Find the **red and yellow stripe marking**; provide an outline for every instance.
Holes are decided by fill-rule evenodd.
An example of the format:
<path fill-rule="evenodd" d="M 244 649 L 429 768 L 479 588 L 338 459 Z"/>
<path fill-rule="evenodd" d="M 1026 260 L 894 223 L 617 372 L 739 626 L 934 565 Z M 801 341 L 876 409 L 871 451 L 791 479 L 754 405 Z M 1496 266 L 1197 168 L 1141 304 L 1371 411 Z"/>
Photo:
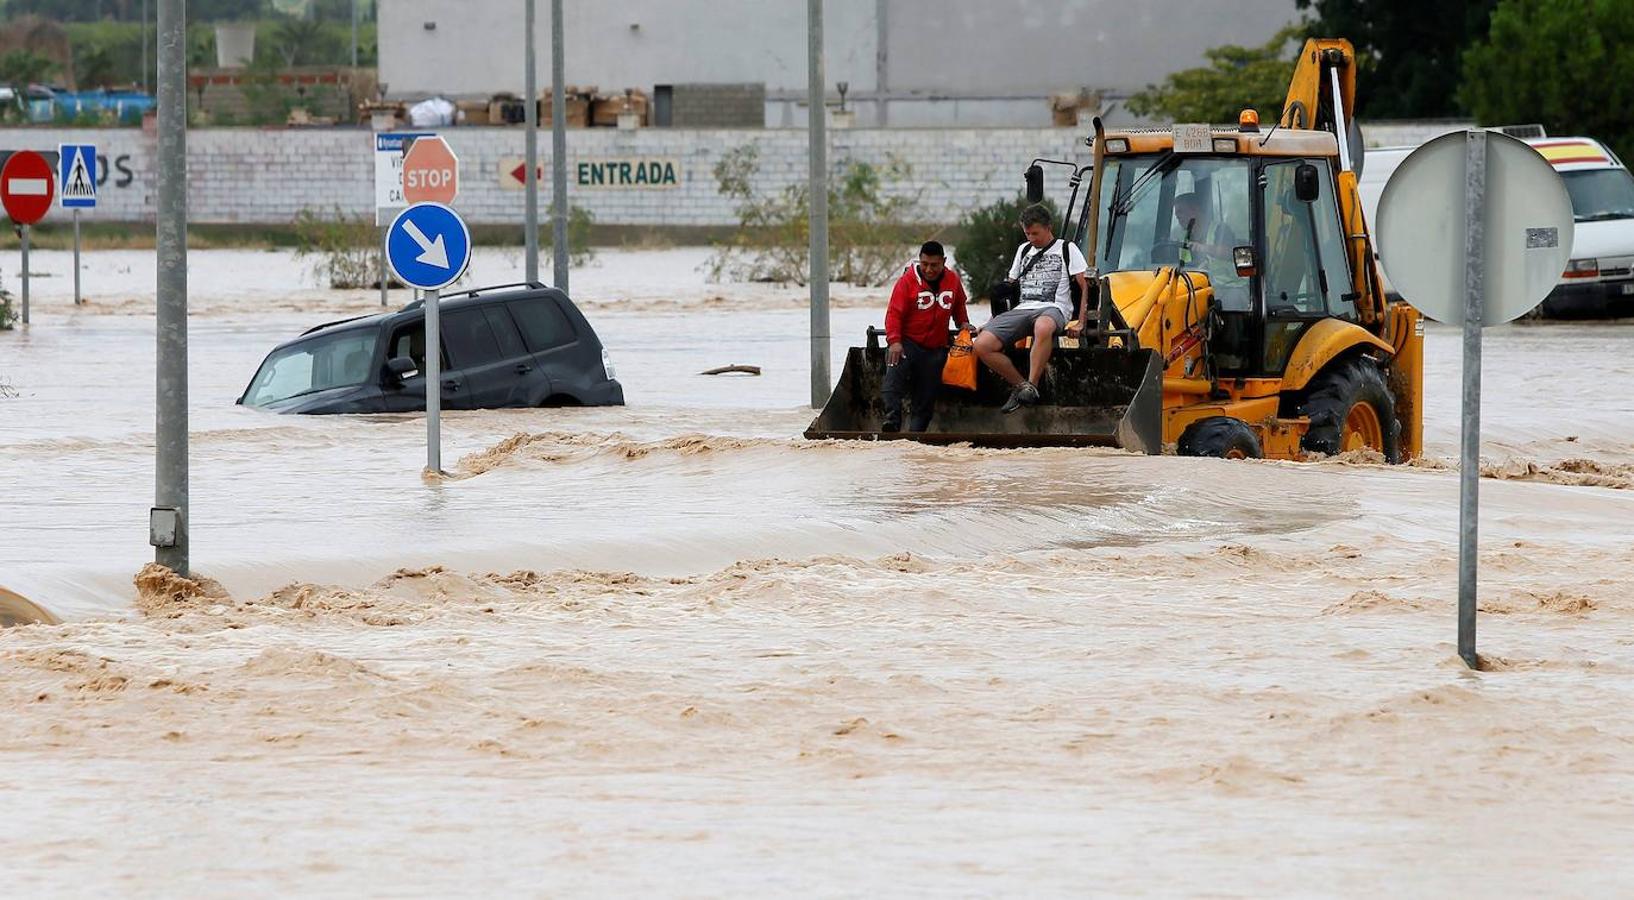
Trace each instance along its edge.
<path fill-rule="evenodd" d="M 1610 163 L 1609 157 L 1599 148 L 1593 144 L 1581 141 L 1557 141 L 1531 144 L 1548 161 L 1555 166 L 1580 163 Z"/>

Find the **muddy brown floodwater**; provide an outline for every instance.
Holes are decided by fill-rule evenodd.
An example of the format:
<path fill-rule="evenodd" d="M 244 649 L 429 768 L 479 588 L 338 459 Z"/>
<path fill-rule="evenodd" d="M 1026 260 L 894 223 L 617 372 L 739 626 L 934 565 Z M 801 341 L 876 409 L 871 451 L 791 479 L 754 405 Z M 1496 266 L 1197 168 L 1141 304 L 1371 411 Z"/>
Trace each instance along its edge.
<path fill-rule="evenodd" d="M 1634 889 L 1634 595 L 1634 377 L 1629 326 L 1528 326 L 1492 330 L 1487 343 L 1481 673 L 1454 657 L 1457 335 L 1432 328 L 1428 346 L 1429 460 L 1398 468 L 1354 458 L 1302 464 L 1207 461 L 1078 450 L 1003 451 L 805 442 L 805 318 L 798 289 L 704 285 L 697 251 L 619 251 L 640 277 L 589 269 L 581 292 L 631 398 L 628 409 L 456 412 L 445 423 L 450 478 L 421 480 L 423 422 L 415 417 L 285 418 L 238 409 L 231 403 L 269 346 L 325 318 L 366 310 L 369 296 L 319 291 L 284 254 L 193 254 L 193 581 L 143 566 L 152 463 L 151 270 L 95 271 L 91 307 L 76 310 L 42 277 L 34 325 L 0 337 L 0 583 L 65 622 L 0 629 L 0 801 L 7 836 L 0 895 L 388 894 L 1373 894 L 1618 895 Z M 880 314 L 859 295 L 835 313 L 835 357 Z M 761 378 L 696 375 L 728 362 L 763 366 Z M 480 277 L 512 281 L 500 252 Z M 60 275 L 61 254 L 38 253 L 40 270 Z"/>

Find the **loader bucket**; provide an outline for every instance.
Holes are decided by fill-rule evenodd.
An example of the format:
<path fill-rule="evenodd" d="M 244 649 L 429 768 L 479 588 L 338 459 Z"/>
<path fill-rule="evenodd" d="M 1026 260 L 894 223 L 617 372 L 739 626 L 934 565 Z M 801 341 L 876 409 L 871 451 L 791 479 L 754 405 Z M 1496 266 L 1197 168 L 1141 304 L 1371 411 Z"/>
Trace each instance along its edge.
<path fill-rule="evenodd" d="M 1006 382 L 981 366 L 975 392 L 943 385 L 929 431 L 917 433 L 882 433 L 883 407 L 880 394 L 885 368 L 885 349 L 877 342 L 877 329 L 870 329 L 868 346 L 850 348 L 840 380 L 826 405 L 804 434 L 809 439 L 887 440 L 907 439 L 936 444 L 966 443 L 986 447 L 1112 446 L 1158 455 L 1162 449 L 1161 362 L 1152 350 L 1058 348 L 1051 357 L 1038 404 L 1006 415 L 999 410 L 1011 391 Z M 1019 351 L 1011 353 L 1021 370 L 1026 371 L 1026 355 Z"/>

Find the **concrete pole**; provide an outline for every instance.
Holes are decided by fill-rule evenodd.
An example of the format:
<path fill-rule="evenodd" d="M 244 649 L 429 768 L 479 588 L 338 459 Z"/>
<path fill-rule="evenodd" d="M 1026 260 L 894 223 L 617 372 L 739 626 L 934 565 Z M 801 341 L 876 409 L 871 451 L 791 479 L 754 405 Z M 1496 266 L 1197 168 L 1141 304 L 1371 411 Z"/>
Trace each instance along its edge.
<path fill-rule="evenodd" d="M 827 183 L 826 92 L 823 53 L 823 0 L 808 0 L 809 150 L 809 191 L 810 195 L 809 244 L 811 406 L 819 410 L 827 401 L 831 391 Z"/>
<path fill-rule="evenodd" d="M 424 294 L 425 329 L 427 436 L 427 471 L 440 474 L 440 414 L 441 410 L 440 333 L 440 290 L 428 290 Z"/>
<path fill-rule="evenodd" d="M 157 224 L 156 457 L 155 508 L 175 511 L 175 537 L 170 546 L 156 547 L 155 561 L 185 575 L 189 574 L 188 367 L 186 221 L 187 217 L 185 0 L 158 0 L 158 95 Z"/>
<path fill-rule="evenodd" d="M 1487 132 L 1474 130 L 1467 132 L 1466 143 L 1465 215 L 1466 229 L 1465 301 L 1463 326 L 1462 421 L 1461 438 L 1458 627 L 1458 654 L 1471 669 L 1479 669 L 1476 641 L 1478 568 L 1478 512 L 1482 343 L 1485 260 L 1484 218 L 1487 159 Z"/>
<path fill-rule="evenodd" d="M 21 226 L 21 322 L 26 325 L 30 323 L 30 269 L 29 258 L 31 226 L 25 224 Z"/>
<path fill-rule="evenodd" d="M 537 157 L 538 151 L 538 93 L 536 83 L 536 0 L 525 0 L 525 121 L 526 125 L 525 148 L 525 224 L 524 228 L 526 261 L 525 280 L 530 283 L 538 282 L 538 241 L 539 237 Z M 553 91 L 553 110 L 555 105 Z"/>
<path fill-rule="evenodd" d="M 565 123 L 565 86 L 563 1 L 551 0 L 552 30 L 552 74 L 553 86 L 552 127 L 553 179 L 552 216 L 554 271 L 554 286 L 565 293 L 569 290 L 569 271 L 567 177 L 567 157 Z"/>
<path fill-rule="evenodd" d="M 359 9 L 361 0 L 352 0 L 351 9 L 351 24 L 350 51 L 351 69 L 357 70 L 359 62 L 358 50 L 359 38 Z M 355 78 L 355 71 L 352 77 Z"/>

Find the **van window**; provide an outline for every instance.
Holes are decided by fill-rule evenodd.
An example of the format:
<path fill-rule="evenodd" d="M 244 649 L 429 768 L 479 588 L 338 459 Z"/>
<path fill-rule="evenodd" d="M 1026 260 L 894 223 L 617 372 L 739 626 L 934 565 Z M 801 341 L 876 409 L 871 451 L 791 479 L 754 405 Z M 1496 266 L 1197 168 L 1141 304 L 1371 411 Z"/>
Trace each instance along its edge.
<path fill-rule="evenodd" d="M 529 349 L 534 352 L 542 352 L 574 341 L 576 337 L 570 322 L 557 306 L 553 299 L 548 297 L 537 297 L 511 302 L 507 304 L 520 329 Z"/>
<path fill-rule="evenodd" d="M 1634 218 L 1634 179 L 1627 169 L 1609 169 L 1587 170 L 1560 173 L 1568 190 L 1575 220 L 1579 222 Z"/>
<path fill-rule="evenodd" d="M 483 307 L 483 312 L 498 342 L 502 358 L 509 359 L 525 356 L 527 352 L 520 335 L 510 315 L 502 305 L 494 304 Z"/>
<path fill-rule="evenodd" d="M 470 368 L 492 364 L 502 359 L 500 348 L 486 317 L 480 308 L 467 308 L 445 314 L 442 318 L 443 340 L 453 364 L 460 368 Z"/>

